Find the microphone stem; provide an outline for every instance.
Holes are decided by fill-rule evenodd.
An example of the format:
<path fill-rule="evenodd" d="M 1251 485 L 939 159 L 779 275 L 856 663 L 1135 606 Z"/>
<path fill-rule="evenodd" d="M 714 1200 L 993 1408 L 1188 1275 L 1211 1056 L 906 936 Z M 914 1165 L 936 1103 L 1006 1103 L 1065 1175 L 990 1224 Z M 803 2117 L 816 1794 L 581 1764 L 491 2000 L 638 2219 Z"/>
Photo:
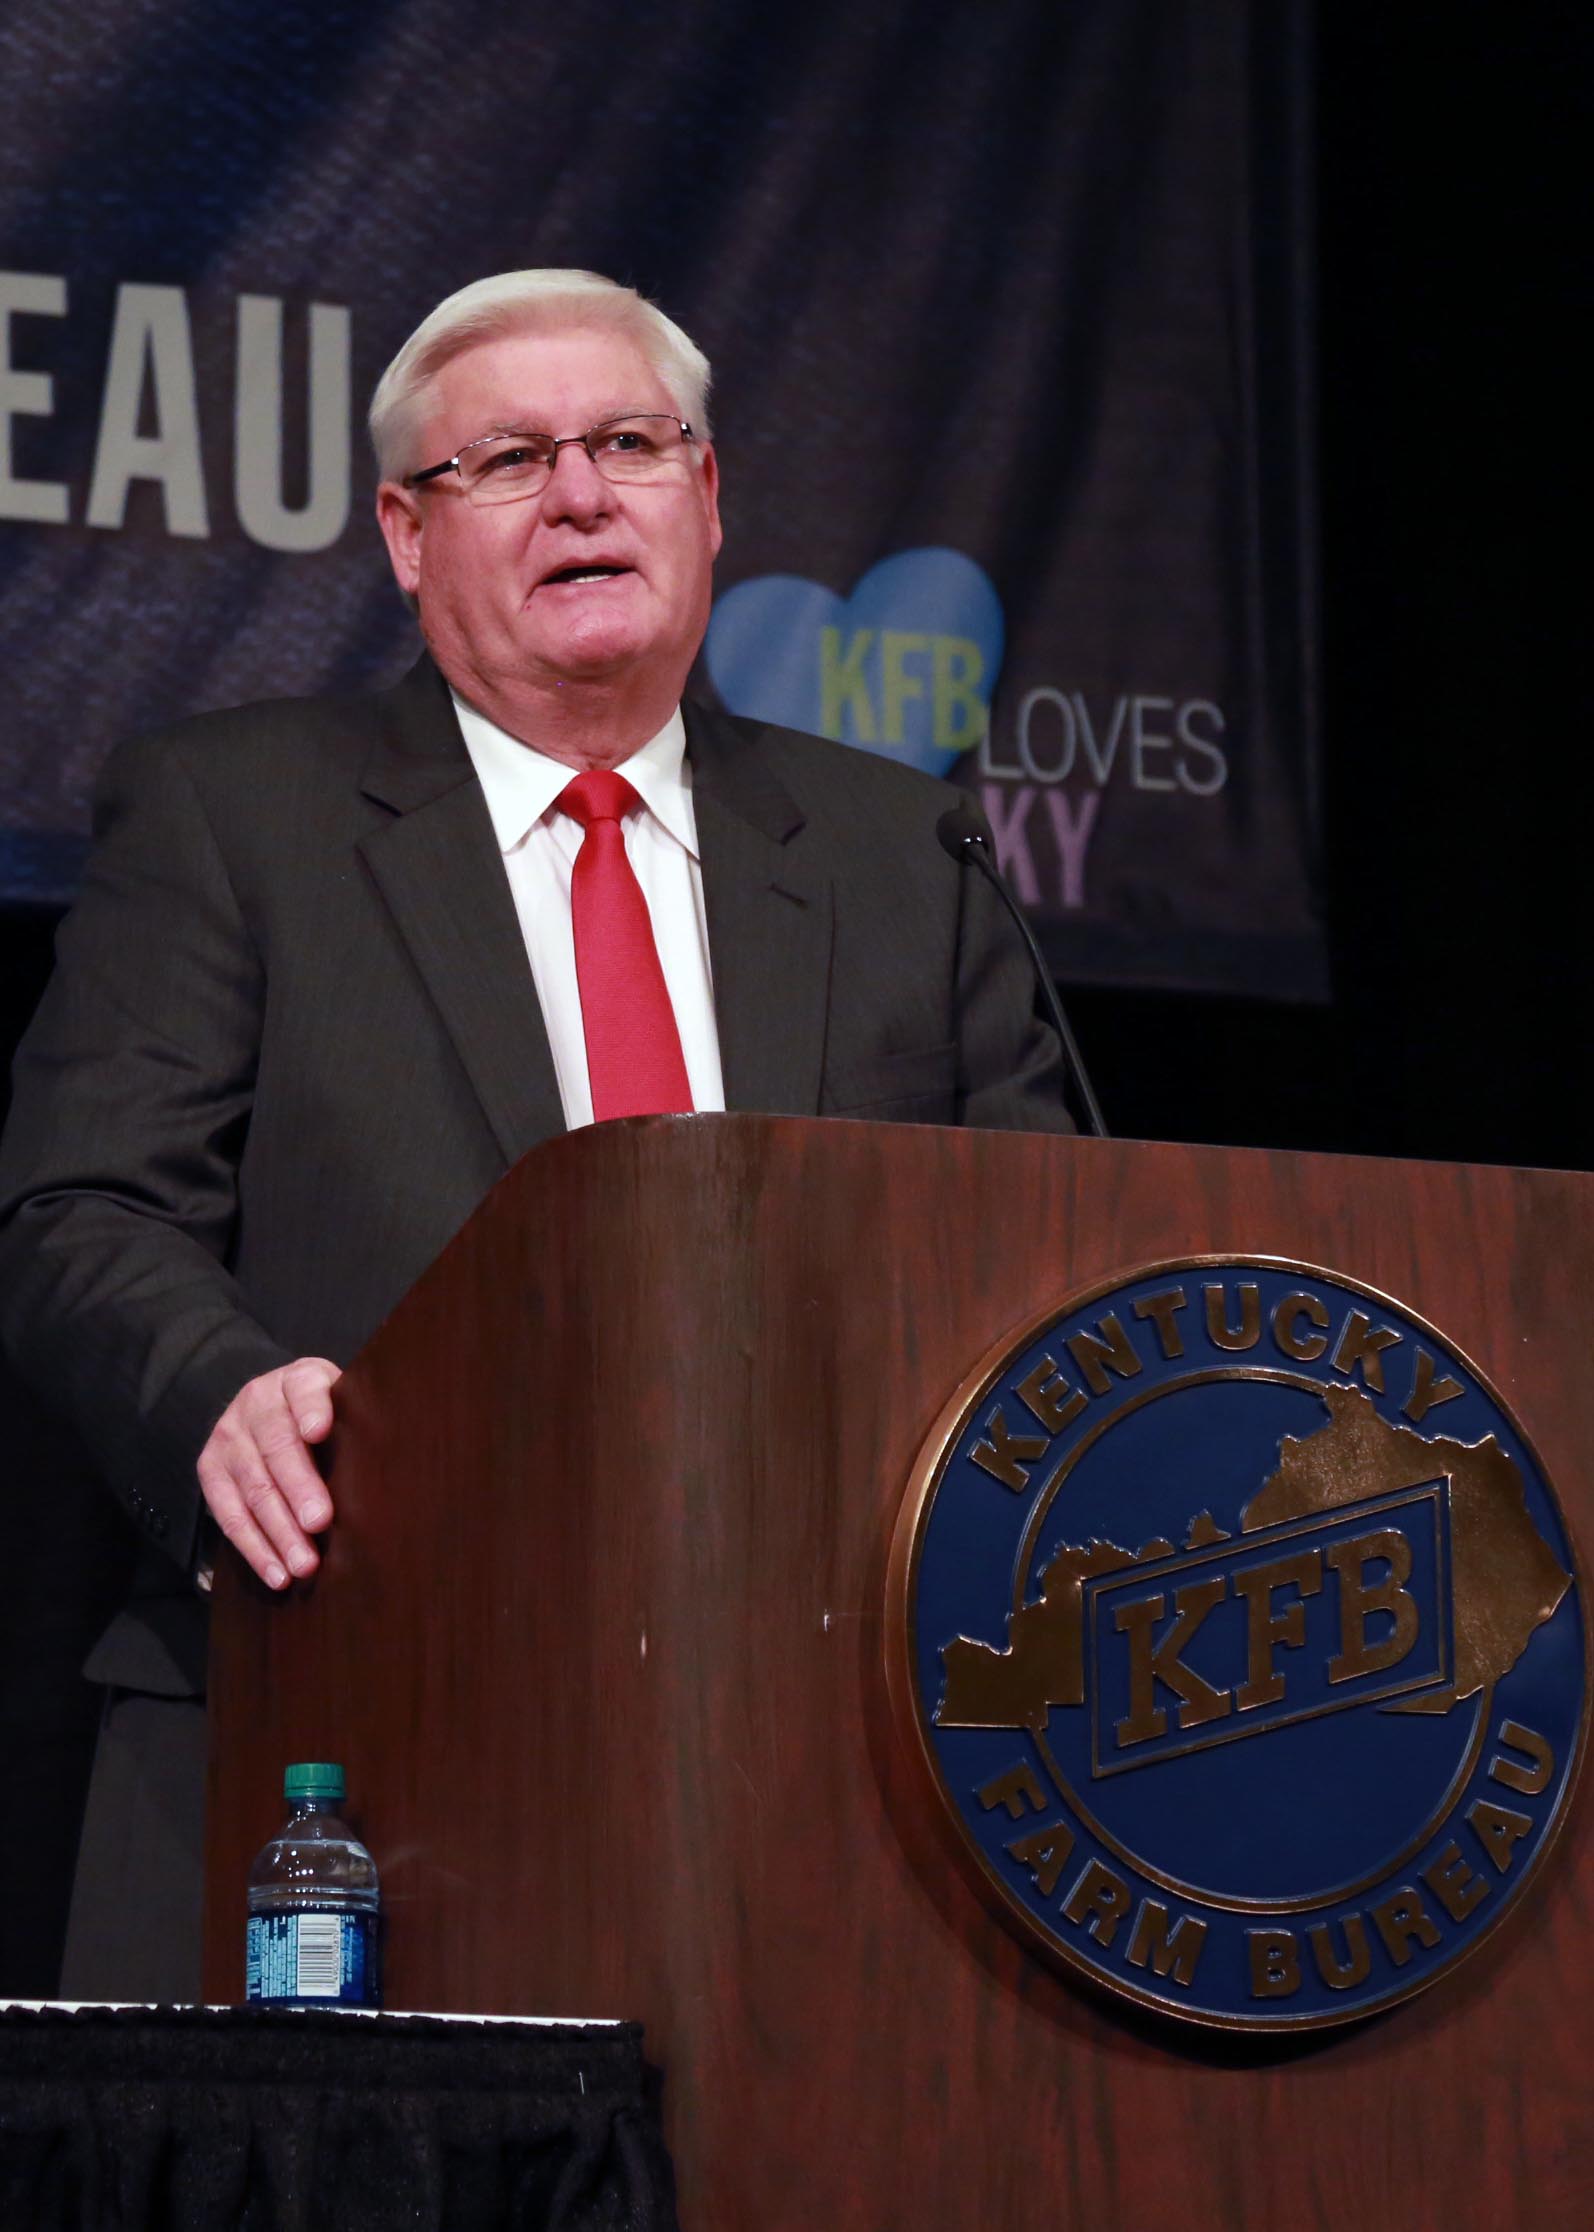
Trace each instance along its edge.
<path fill-rule="evenodd" d="M 983 840 L 971 835 L 963 839 L 963 849 L 1002 900 L 1027 947 L 1053 1023 L 1063 1047 L 1069 1075 L 1075 1085 L 1091 1133 L 1104 1139 L 1109 1135 L 1054 982 L 1031 927 L 990 858 Z"/>

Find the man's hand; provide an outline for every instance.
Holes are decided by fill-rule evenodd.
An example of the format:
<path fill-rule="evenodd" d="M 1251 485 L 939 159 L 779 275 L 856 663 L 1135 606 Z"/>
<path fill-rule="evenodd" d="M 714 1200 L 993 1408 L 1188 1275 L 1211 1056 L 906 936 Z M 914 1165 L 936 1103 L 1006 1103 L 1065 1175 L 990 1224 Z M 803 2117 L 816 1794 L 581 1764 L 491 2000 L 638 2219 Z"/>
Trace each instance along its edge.
<path fill-rule="evenodd" d="M 330 1497 L 305 1447 L 325 1439 L 334 1421 L 330 1392 L 341 1370 L 326 1358 L 302 1358 L 247 1382 L 219 1418 L 196 1464 L 202 1493 L 221 1530 L 260 1577 L 274 1590 L 286 1587 L 291 1575 L 302 1579 L 315 1569 L 319 1556 L 308 1535 L 325 1527 L 333 1517 Z"/>

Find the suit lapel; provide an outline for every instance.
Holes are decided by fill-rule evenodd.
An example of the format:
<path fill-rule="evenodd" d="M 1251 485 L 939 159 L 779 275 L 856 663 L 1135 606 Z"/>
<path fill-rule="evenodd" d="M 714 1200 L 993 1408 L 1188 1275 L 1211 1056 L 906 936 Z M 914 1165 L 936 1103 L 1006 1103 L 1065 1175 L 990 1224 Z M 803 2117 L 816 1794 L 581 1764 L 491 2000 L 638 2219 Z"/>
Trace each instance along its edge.
<path fill-rule="evenodd" d="M 424 658 L 388 696 L 382 730 L 362 772 L 361 789 L 394 815 L 359 847 L 445 1026 L 508 1165 L 539 1141 L 565 1129 L 556 1073 L 503 861 L 446 689 L 431 662 Z M 803 812 L 773 774 L 744 726 L 708 708 L 687 704 L 685 711 L 726 1104 L 729 1109 L 792 1114 L 817 1113 L 822 1079 L 832 926 L 831 879 L 805 854 Z"/>
<path fill-rule="evenodd" d="M 822 1076 L 832 927 L 831 879 L 807 856 L 803 812 L 773 774 L 745 726 L 704 707 L 687 704 L 685 712 L 726 1106 L 733 1110 L 804 1115 L 818 1112 Z"/>
<path fill-rule="evenodd" d="M 361 774 L 363 792 L 392 810 L 394 818 L 362 840 L 359 846 L 460 1058 L 508 1165 L 539 1141 L 565 1128 L 556 1074 L 512 896 L 490 819 L 444 684 L 425 658 L 389 695 L 383 730 Z"/>

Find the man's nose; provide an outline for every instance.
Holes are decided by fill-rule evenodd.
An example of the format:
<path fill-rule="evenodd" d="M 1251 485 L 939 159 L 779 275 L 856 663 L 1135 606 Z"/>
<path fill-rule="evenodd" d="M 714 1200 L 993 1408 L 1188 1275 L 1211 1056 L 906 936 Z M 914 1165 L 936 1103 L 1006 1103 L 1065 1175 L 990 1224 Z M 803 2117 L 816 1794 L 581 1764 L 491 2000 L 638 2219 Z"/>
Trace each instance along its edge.
<path fill-rule="evenodd" d="M 578 441 L 561 443 L 555 454 L 549 480 L 541 498 L 542 513 L 549 518 L 588 518 L 600 515 L 609 508 L 609 483 L 599 471 L 583 443 Z"/>

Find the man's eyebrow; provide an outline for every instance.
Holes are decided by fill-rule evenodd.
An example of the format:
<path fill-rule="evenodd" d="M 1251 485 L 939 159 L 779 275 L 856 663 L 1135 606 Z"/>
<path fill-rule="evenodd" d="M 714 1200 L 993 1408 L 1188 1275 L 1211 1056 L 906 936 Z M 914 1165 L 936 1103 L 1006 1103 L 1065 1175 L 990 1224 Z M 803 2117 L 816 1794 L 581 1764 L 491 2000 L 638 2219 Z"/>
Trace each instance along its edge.
<path fill-rule="evenodd" d="M 654 412 L 653 407 L 621 402 L 600 407 L 595 416 L 587 421 L 583 431 L 605 424 L 614 419 L 646 415 L 677 416 L 673 410 Z M 482 430 L 485 436 L 520 433 L 549 433 L 550 428 L 537 426 L 530 418 L 501 421 Z"/>

